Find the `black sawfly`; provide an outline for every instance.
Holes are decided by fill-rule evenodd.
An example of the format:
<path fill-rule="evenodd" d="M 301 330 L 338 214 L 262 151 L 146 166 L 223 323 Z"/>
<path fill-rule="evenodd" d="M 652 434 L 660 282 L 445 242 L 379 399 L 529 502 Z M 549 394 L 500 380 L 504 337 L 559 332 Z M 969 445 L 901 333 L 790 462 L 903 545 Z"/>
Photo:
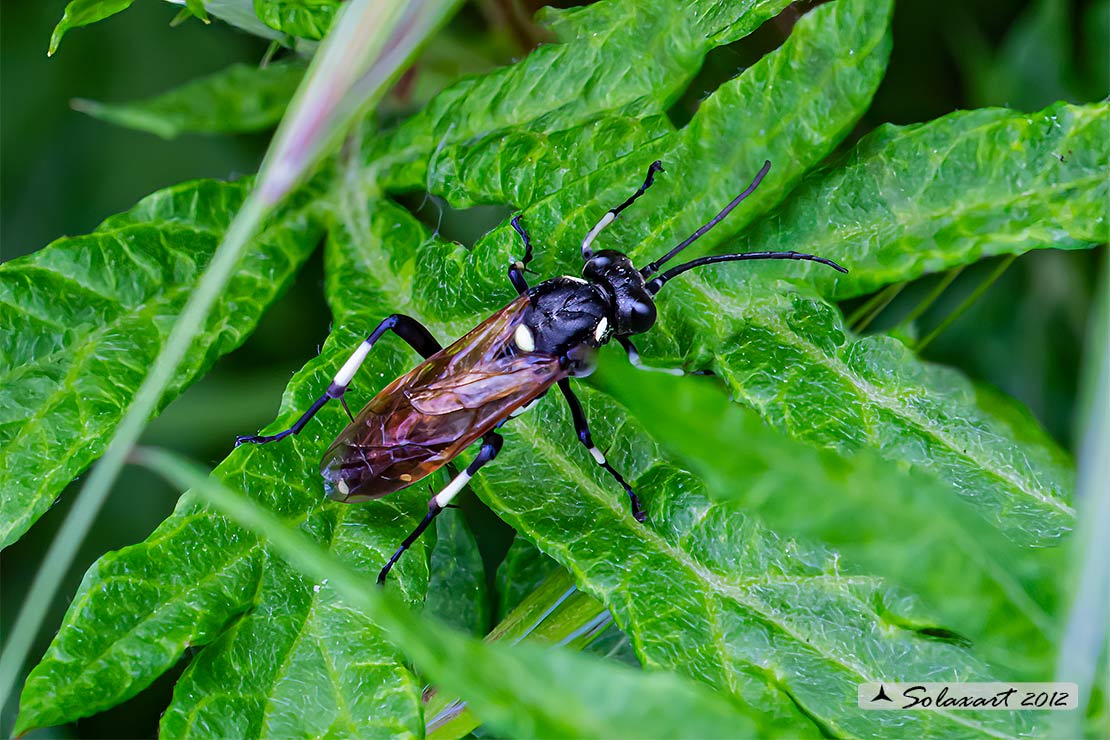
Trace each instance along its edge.
<path fill-rule="evenodd" d="M 655 296 L 668 281 L 694 268 L 722 262 L 769 259 L 808 260 L 824 264 L 844 273 L 845 269 L 829 259 L 796 252 L 753 252 L 705 256 L 659 272 L 666 263 L 715 226 L 758 187 L 771 167 L 766 161 L 751 184 L 702 227 L 658 259 L 638 270 L 624 253 L 613 249 L 592 250 L 597 235 L 648 190 L 663 164 L 655 160 L 638 190 L 619 206 L 607 212 L 586 235 L 581 245 L 582 277 L 559 276 L 530 287 L 524 275 L 533 254 L 532 239 L 517 214 L 510 222 L 523 241 L 524 257 L 509 264 L 508 277 L 519 296 L 445 349 L 418 320 L 396 313 L 383 320 L 337 372 L 325 393 L 289 428 L 276 434 L 238 437 L 236 444 L 273 442 L 300 431 L 329 400 L 339 399 L 346 410 L 345 391 L 378 338 L 391 330 L 425 358 L 423 362 L 379 391 L 329 447 L 320 466 L 328 497 L 345 503 L 376 499 L 413 484 L 453 460 L 465 448 L 480 439 L 482 448 L 472 462 L 429 501 L 428 513 L 378 573 L 381 584 L 394 564 L 478 471 L 497 456 L 504 440 L 496 430 L 557 384 L 569 407 L 578 437 L 596 463 L 607 471 L 628 495 L 635 520 L 643 522 L 646 516 L 635 491 L 594 444 L 583 409 L 568 380 L 587 375 L 594 369 L 598 348 L 616 338 L 634 365 L 645 369 L 630 337 L 650 330 L 656 322 Z"/>

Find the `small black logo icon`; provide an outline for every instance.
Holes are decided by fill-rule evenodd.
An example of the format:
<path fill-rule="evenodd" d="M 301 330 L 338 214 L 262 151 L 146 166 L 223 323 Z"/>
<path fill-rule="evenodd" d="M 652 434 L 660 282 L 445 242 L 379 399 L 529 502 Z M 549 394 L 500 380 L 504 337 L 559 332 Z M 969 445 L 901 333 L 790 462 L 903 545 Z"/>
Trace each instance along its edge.
<path fill-rule="evenodd" d="M 894 701 L 886 695 L 884 686 L 880 683 L 880 689 L 878 693 L 871 701 L 877 701 L 881 700 L 890 702 Z"/>

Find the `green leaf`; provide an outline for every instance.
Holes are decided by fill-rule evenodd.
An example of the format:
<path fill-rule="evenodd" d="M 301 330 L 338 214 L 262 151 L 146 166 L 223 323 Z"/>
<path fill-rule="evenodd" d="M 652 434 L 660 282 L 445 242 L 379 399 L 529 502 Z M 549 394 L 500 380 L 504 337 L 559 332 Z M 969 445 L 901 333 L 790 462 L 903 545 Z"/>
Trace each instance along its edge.
<path fill-rule="evenodd" d="M 254 11 L 258 18 L 269 27 L 294 37 L 316 40 L 322 39 L 326 34 L 340 6 L 339 0 L 253 0 Z"/>
<path fill-rule="evenodd" d="M 176 684 L 173 700 L 160 722 L 159 734 L 164 737 L 389 737 L 420 734 L 422 727 L 420 708 L 421 686 L 372 620 L 356 612 L 330 586 L 328 576 L 311 583 L 279 559 L 268 554 L 260 556 L 262 572 L 258 593 L 251 599 L 249 614 L 242 616 L 194 658 Z M 315 541 L 364 573 L 376 571 L 383 557 L 379 523 L 332 509 L 313 516 L 300 528 Z"/>
<path fill-rule="evenodd" d="M 1012 716 L 860 713 L 849 700 L 858 682 L 924 675 L 982 681 L 992 673 L 966 649 L 953 642 L 933 639 L 923 628 L 937 623 L 909 597 L 870 576 L 841 573 L 833 553 L 780 538 L 734 507 L 707 501 L 697 480 L 665 463 L 639 426 L 623 417 L 619 408 L 593 393 L 582 394 L 597 440 L 647 501 L 650 525 L 644 528 L 631 518 L 623 493 L 595 467 L 570 433 L 551 438 L 545 430 L 569 427 L 570 417 L 554 400 L 536 409 L 536 417 L 519 419 L 501 460 L 474 483 L 483 497 L 513 526 L 525 532 L 574 574 L 581 587 L 601 599 L 630 637 L 644 667 L 676 671 L 729 691 L 755 708 L 777 717 L 788 736 L 818 734 L 803 714 L 832 736 L 962 736 L 974 729 L 1007 737 L 1019 732 Z M 520 493 L 518 470 L 525 468 L 549 481 L 544 505 Z"/>
<path fill-rule="evenodd" d="M 975 491 L 980 504 L 1016 542 L 1051 545 L 1073 526 L 1071 465 L 1043 446 L 1027 453 L 995 419 L 975 408 L 975 395 L 963 378 L 921 364 L 897 342 L 880 338 L 847 340 L 833 309 L 800 290 L 772 280 L 796 267 L 775 263 L 756 266 L 711 268 L 681 277 L 660 296 L 661 321 L 641 342 L 658 363 L 717 370 L 729 383 L 733 394 L 796 437 L 849 450 L 872 445 L 891 461 L 909 460 L 961 490 Z M 803 169 L 817 163 L 812 154 L 828 151 L 814 141 L 822 130 L 836 141 L 852 118 L 850 99 L 839 95 L 843 120 L 796 80 L 813 80 L 818 90 L 846 82 L 827 81 L 834 47 L 867 48 L 867 42 L 826 34 L 818 51 L 797 42 L 807 27 L 808 16 L 785 46 L 707 99 L 687 129 L 668 136 L 666 122 L 656 118 L 639 122 L 605 120 L 551 134 L 519 129 L 492 133 L 476 142 L 431 150 L 428 188 L 460 205 L 503 200 L 528 205 L 523 218 L 544 243 L 571 246 L 593 225 L 596 214 L 566 204 L 619 203 L 641 175 L 624 159 L 596 167 L 597 151 L 634 151 L 644 167 L 655 156 L 665 156 L 682 178 L 680 187 L 658 186 L 641 202 L 666 218 L 620 219 L 603 237 L 621 245 L 654 245 L 630 249 L 632 255 L 654 256 L 704 223 L 741 188 L 722 173 L 754 172 L 764 155 L 776 164 L 764 185 L 722 225 L 701 240 L 699 247 L 722 241 L 782 195 Z M 478 244 L 476 251 L 498 251 L 499 257 L 476 265 L 482 281 L 465 293 L 437 290 L 425 296 L 438 318 L 476 306 L 473 296 L 502 286 L 501 264 L 513 251 L 514 236 L 507 230 Z M 884 52 L 880 43 L 874 55 L 852 55 L 866 70 L 863 79 L 876 79 Z M 549 248 L 539 251 L 536 272 L 550 275 L 560 263 Z M 867 268 L 846 277 L 818 265 L 832 281 L 866 279 Z M 462 272 L 452 258 L 442 264 L 442 273 L 458 280 Z M 1077 162 L 1099 157 L 1096 146 L 1074 150 Z M 779 89 L 782 99 L 763 100 L 761 90 Z M 734 141 L 755 142 L 756 152 L 735 146 Z M 1070 208 L 1066 201 L 1047 200 L 1051 208 Z M 873 88 L 861 85 L 858 94 L 865 101 Z M 735 275 L 750 275 L 750 283 L 735 283 Z M 490 171 L 509 174 L 494 179 L 481 177 Z M 845 9 L 835 23 L 853 16 Z M 844 70 L 846 81 L 860 79 Z M 776 72 L 789 69 L 785 82 Z"/>
<path fill-rule="evenodd" d="M 134 0 L 70 0 L 66 7 L 62 18 L 53 30 L 48 50 L 48 55 L 54 55 L 63 37 L 68 30 L 97 22 L 127 9 Z"/>
<path fill-rule="evenodd" d="M 336 327 L 323 350 L 291 383 L 273 430 L 287 426 L 317 397 L 349 353 L 382 317 L 399 310 L 423 320 L 442 341 L 460 335 L 514 295 L 503 272 L 521 248 L 507 223 L 469 249 L 439 241 L 379 190 L 428 189 L 457 203 L 512 203 L 520 208 L 537 244 L 536 272 L 579 271 L 578 242 L 601 214 L 630 195 L 653 158 L 665 158 L 669 174 L 603 235 L 602 243 L 626 247 L 640 264 L 692 232 L 744 187 L 766 157 L 775 164 L 764 186 L 690 254 L 717 246 L 781 201 L 855 126 L 881 79 L 889 50 L 889 4 L 844 0 L 822 6 L 800 20 L 786 44 L 710 95 L 689 125 L 677 132 L 663 115 L 712 46 L 739 38 L 784 5 L 654 2 L 639 4 L 604 3 L 554 14 L 554 29 L 567 43 L 543 47 L 513 67 L 450 87 L 416 118 L 367 148 L 375 166 L 343 172 L 327 254 L 328 292 Z M 1028 729 L 1028 718 L 1000 713 L 862 713 L 854 710 L 855 684 L 863 680 L 995 676 L 978 653 L 922 630 L 937 620 L 911 596 L 871 575 L 841 574 L 836 556 L 822 546 L 786 540 L 731 504 L 710 502 L 693 476 L 663 462 L 659 451 L 620 407 L 595 392 L 583 395 L 598 444 L 644 495 L 651 516 L 648 527 L 631 520 L 624 495 L 580 447 L 558 397 L 508 425 L 505 452 L 474 483 L 480 495 L 613 612 L 647 670 L 672 670 L 711 685 L 758 714 L 759 734 L 950 737 L 1017 734 Z M 95 711 L 137 691 L 178 659 L 187 645 L 202 645 L 163 721 L 165 734 L 374 733 L 386 726 L 420 732 L 410 677 L 368 626 L 340 645 L 315 638 L 338 612 L 306 584 L 290 584 L 256 539 L 185 503 L 146 543 L 103 558 L 88 576 L 58 636 L 25 689 L 23 728 Z M 984 490 L 982 509 L 1023 537 L 1053 543 L 1068 526 L 1068 470 L 1043 450 L 1026 457 L 1004 425 L 980 411 L 962 379 L 923 366 L 898 344 L 847 337 L 835 312 L 804 287 L 776 279 L 782 264 L 716 268 L 678 280 L 660 296 L 661 322 L 644 340 L 645 357 L 719 372 L 735 395 L 794 436 L 851 451 L 869 447 L 898 462 L 903 456 L 950 484 Z M 315 463 L 343 421 L 342 411 L 327 407 L 300 436 L 264 448 L 237 450 L 216 472 L 369 573 L 375 571 L 426 510 L 426 491 L 410 490 L 355 508 L 324 502 Z M 350 404 L 357 405 L 416 359 L 396 341 L 382 341 L 352 387 Z M 421 600 L 427 580 L 427 544 L 420 540 L 395 569 L 395 584 L 413 604 Z M 509 668 L 452 648 L 426 660 L 468 683 Z M 358 696 L 327 667 L 356 653 L 383 673 L 363 680 Z M 273 647 L 261 644 L 268 620 L 285 618 L 281 589 L 290 588 L 293 628 L 283 624 Z M 483 711 L 491 721 L 510 711 L 516 692 Z M 332 696 L 326 712 L 305 705 L 306 693 Z M 508 717 L 502 725 L 521 735 L 535 730 Z M 363 725 L 363 708 L 388 706 Z M 1048 515 L 1044 524 L 1029 523 L 1030 512 Z M 520 695 L 534 697 L 522 678 Z"/>
<path fill-rule="evenodd" d="M 881 336 L 849 337 L 836 310 L 812 296 L 779 283 L 781 293 L 757 295 L 751 286 L 732 286 L 715 277 L 692 276 L 681 288 L 685 293 L 671 296 L 661 324 L 677 324 L 673 313 L 713 299 L 721 302 L 723 322 L 704 328 L 709 345 L 717 347 L 710 363 L 734 396 L 755 408 L 764 418 L 799 439 L 849 452 L 869 446 L 890 461 L 919 468 L 950 484 L 1016 543 L 1035 546 L 1054 546 L 1074 526 L 1074 512 L 1070 503 L 1075 473 L 1055 449 L 1023 445 L 1012 436 L 1006 425 L 977 407 L 975 390 L 965 378 L 945 368 L 923 364 L 899 341 Z"/>
<path fill-rule="evenodd" d="M 436 519 L 436 543 L 431 555 L 430 578 L 424 610 L 460 631 L 483 636 L 490 626 L 490 601 L 482 559 L 476 542 L 461 513 L 452 511 Z"/>
<path fill-rule="evenodd" d="M 849 692 L 862 675 L 986 675 L 990 672 L 960 646 L 936 641 L 919 629 L 930 617 L 874 580 L 838 576 L 830 555 L 784 553 L 775 539 L 724 506 L 710 506 L 689 491 L 693 483 L 673 470 L 651 471 L 654 450 L 627 451 L 624 445 L 607 453 L 646 490 L 659 491 L 666 545 L 645 543 L 611 482 L 599 475 L 572 439 L 555 442 L 548 431 L 569 420 L 542 403 L 538 418 L 514 420 L 512 441 L 529 447 L 522 451 L 507 444 L 502 459 L 475 483 L 494 508 L 567 567 L 614 611 L 648 665 L 675 667 L 732 691 L 787 718 L 796 704 L 835 733 L 873 735 L 920 718 L 864 717 L 828 700 Z M 472 202 L 491 200 L 514 189 L 534 194 L 536 203 L 516 198 L 548 264 L 570 261 L 577 241 L 597 217 L 581 204 L 620 202 L 657 151 L 673 151 L 693 186 L 650 193 L 640 208 L 684 216 L 689 225 L 649 219 L 652 239 L 637 221 L 618 221 L 610 238 L 617 244 L 665 244 L 706 220 L 738 188 L 721 174 L 745 170 L 756 157 L 729 142 L 753 140 L 770 151 L 787 183 L 816 161 L 808 158 L 818 131 L 835 141 L 864 106 L 881 71 L 883 33 L 858 22 L 859 5 L 840 3 L 817 10 L 800 23 L 789 43 L 709 99 L 678 141 L 656 140 L 627 160 L 590 171 L 588 147 L 582 164 L 566 155 L 576 134 L 589 141 L 590 125 L 556 134 L 496 130 L 471 147 L 449 144 L 426 153 L 436 163 L 486 150 L 498 166 L 484 171 L 511 174 L 508 182 L 490 177 L 469 189 Z M 679 293 L 661 298 L 667 312 L 656 331 L 686 361 L 710 363 L 715 345 L 735 352 L 745 327 L 769 332 L 763 376 L 771 389 L 784 368 L 806 367 L 791 356 L 800 342 L 790 338 L 794 300 L 775 293 L 790 287 L 762 278 L 742 287 L 696 283 L 702 294 Z M 422 250 L 412 300 L 395 291 L 394 298 L 434 324 L 459 329 L 481 309 L 482 296 L 503 288 L 503 262 L 519 249 L 506 228 L 470 250 Z M 764 652 L 737 659 L 735 641 L 722 638 L 721 622 L 782 638 L 771 650 L 784 657 L 767 670 Z M 868 85 L 845 70 L 845 80 L 825 79 L 835 67 L 805 45 L 855 48 Z M 939 734 L 964 732 L 963 722 L 984 722 L 991 732 L 1017 732 L 1010 720 L 984 716 L 973 719 L 951 715 L 911 730 Z M 804 342 L 810 352 L 833 346 L 843 332 L 821 315 Z M 784 589 L 815 618 L 776 623 L 786 606 L 759 600 Z M 382 234 L 394 270 L 405 272 L 408 238 L 395 240 Z M 597 400 L 606 421 L 594 439 L 614 439 L 612 424 L 620 424 L 620 411 Z M 918 364 L 885 366 L 901 382 L 924 372 Z M 558 182 L 541 183 L 539 173 L 562 154 Z M 783 99 L 755 103 L 758 90 L 786 88 Z M 772 72 L 788 68 L 792 80 L 812 80 L 813 89 L 791 86 Z M 755 602 L 728 590 L 737 582 L 761 591 Z M 776 199 L 772 189 L 752 202 L 750 217 Z M 831 427 L 844 435 L 838 442 L 860 444 L 856 428 Z M 793 404 L 804 414 L 814 402 L 811 393 Z M 775 573 L 790 573 L 789 586 L 773 583 Z M 545 501 L 535 500 L 536 481 L 544 481 Z M 749 555 L 739 566 L 734 558 L 719 562 L 729 552 Z M 943 429 L 956 422 L 946 415 L 934 421 Z M 434 178 L 427 185 L 436 193 L 448 189 Z M 879 412 L 890 403 L 879 395 L 872 408 Z M 790 726 L 797 732 L 805 720 L 794 713 Z M 757 133 L 774 129 L 777 135 L 764 143 Z M 842 380 L 856 380 L 854 368 L 842 370 Z M 841 87 L 857 90 L 858 97 L 845 99 Z M 818 94 L 829 89 L 838 109 Z M 553 259 L 554 243 L 568 259 Z M 965 461 L 961 474 L 979 468 Z M 883 635 L 874 644 L 860 635 Z M 582 481 L 597 481 L 583 494 Z M 399 212 L 390 223 L 408 222 Z"/>
<path fill-rule="evenodd" d="M 110 434 L 140 382 L 249 187 L 249 182 L 196 181 L 159 191 L 140 202 L 131 211 L 107 219 L 93 234 L 62 238 L 34 254 L 0 265 L 0 322 L 6 327 L 0 359 L 0 452 L 5 462 L 0 475 L 0 542 L 6 546 L 19 537 L 49 507 L 65 485 L 103 452 Z M 288 207 L 258 236 L 162 402 L 166 405 L 220 356 L 237 347 L 254 328 L 263 310 L 280 294 L 316 244 L 321 230 L 303 204 Z"/>
<path fill-rule="evenodd" d="M 863 294 L 889 283 L 905 281 L 992 255 L 1022 253 L 1035 248 L 1085 249 L 1110 240 L 1110 224 L 1104 211 L 1110 190 L 1105 174 L 1110 164 L 1110 150 L 1104 145 L 1110 125 L 1110 103 L 1081 106 L 1057 104 L 1032 115 L 998 108 L 958 112 L 924 124 L 899 127 L 886 124 L 867 136 L 835 167 L 808 177 L 782 207 L 728 245 L 730 251 L 796 249 L 835 259 L 850 269 L 848 276 L 832 275 L 817 266 L 792 265 L 781 274 L 802 275 L 814 282 L 825 296 L 837 299 Z"/>
<path fill-rule="evenodd" d="M 149 132 L 170 140 L 184 133 L 235 133 L 256 131 L 274 126 L 279 121 L 303 76 L 306 67 L 301 62 L 281 62 L 262 67 L 238 63 L 212 75 L 194 80 L 178 88 L 154 97 L 130 103 L 113 104 L 81 99 L 72 101 L 73 108 L 104 121 L 125 127 Z"/>
<path fill-rule="evenodd" d="M 142 451 L 140 459 L 183 487 L 190 486 L 220 509 L 271 542 L 274 548 L 309 576 L 325 581 L 334 580 L 334 592 L 342 595 L 348 615 L 356 608 L 367 622 L 372 617 L 425 670 L 445 686 L 463 693 L 494 728 L 509 736 L 531 738 L 568 737 L 638 738 L 655 736 L 696 739 L 754 737 L 754 727 L 736 706 L 712 691 L 669 674 L 642 674 L 564 651 L 527 645 L 511 647 L 470 638 L 409 610 L 329 552 L 286 527 L 285 523 L 247 498 L 211 481 L 203 472 L 168 452 Z"/>
<path fill-rule="evenodd" d="M 643 373 L 617 361 L 601 365 L 595 383 L 632 412 L 648 431 L 704 480 L 711 495 L 752 514 L 777 533 L 830 545 L 837 551 L 841 572 L 878 575 L 920 596 L 936 619 L 918 624 L 902 624 L 924 635 L 971 640 L 978 654 L 1007 669 L 1010 680 L 1033 680 L 1052 673 L 1057 633 L 1055 622 L 1063 548 L 1018 548 L 960 499 L 956 490 L 863 449 L 849 456 L 811 447 L 765 425 L 754 412 L 729 403 L 714 382 L 695 378 L 677 379 L 656 373 Z"/>
<path fill-rule="evenodd" d="M 1027 454 L 998 422 L 975 408 L 974 393 L 962 378 L 918 363 L 900 344 L 879 337 L 848 341 L 833 310 L 800 290 L 773 284 L 773 276 L 794 269 L 793 265 L 768 264 L 744 269 L 752 282 L 737 284 L 732 277 L 739 268 L 715 268 L 682 277 L 660 295 L 661 322 L 642 342 L 659 363 L 718 369 L 734 394 L 796 437 L 849 450 L 872 445 L 891 461 L 909 460 L 962 490 L 974 491 L 987 511 L 1016 542 L 1050 545 L 1072 526 L 1070 464 L 1042 446 Z M 443 147 L 430 152 L 429 188 L 461 205 L 500 199 L 526 204 L 525 221 L 544 242 L 572 246 L 597 217 L 582 208 L 567 211 L 566 203 L 618 203 L 639 175 L 624 159 L 596 167 L 597 151 L 632 151 L 638 138 L 642 147 L 635 156 L 646 164 L 654 154 L 669 152 L 682 179 L 680 187 L 657 186 L 642 202 L 666 218 L 622 219 L 610 228 L 615 244 L 652 244 L 631 253 L 654 256 L 706 220 L 740 188 L 722 173 L 755 171 L 763 155 L 776 164 L 763 187 L 703 242 L 720 242 L 773 201 L 813 160 L 813 141 L 822 130 L 835 141 L 852 118 L 849 99 L 841 94 L 833 99 L 846 107 L 840 119 L 797 80 L 810 80 L 819 90 L 861 79 L 850 71 L 842 72 L 846 81 L 827 80 L 835 48 L 876 48 L 874 55 L 851 55 L 866 68 L 863 79 L 877 79 L 884 52 L 880 42 L 841 38 L 831 30 L 809 46 L 801 42 L 812 19 L 828 13 L 832 28 L 850 28 L 853 10 L 832 5 L 805 18 L 786 45 L 704 102 L 688 128 L 668 136 L 664 120 L 604 121 L 551 134 L 517 129 L 493 133 L 474 144 Z M 493 290 L 503 283 L 499 261 L 512 254 L 512 232 L 504 232 L 476 247 L 501 253 L 467 294 L 437 290 L 426 295 L 437 318 L 473 306 L 472 292 Z M 867 264 L 846 277 L 817 265 L 832 281 L 866 279 Z M 548 248 L 536 258 L 541 275 L 555 270 Z M 1097 146 L 1073 150 L 1077 163 L 1098 157 Z M 450 259 L 441 268 L 453 278 L 462 273 Z M 511 173 L 492 182 L 479 174 L 490 171 Z M 755 152 L 730 145 L 732 141 L 754 142 Z M 761 90 L 778 89 L 780 97 L 767 100 Z M 873 88 L 860 85 L 859 97 L 865 101 Z M 1050 208 L 1067 208 L 1066 201 L 1047 200 Z M 790 70 L 787 80 L 780 79 L 778 70 Z M 553 169 L 559 176 L 543 179 Z"/>
<path fill-rule="evenodd" d="M 187 647 L 204 646 L 176 687 L 174 700 L 162 718 L 162 734 L 177 737 L 191 732 L 228 737 L 275 727 L 274 734 L 316 734 L 328 729 L 356 735 L 422 731 L 418 687 L 393 652 L 368 623 L 335 635 L 324 627 L 348 619 L 347 610 L 335 599 L 322 597 L 307 584 L 292 584 L 287 568 L 275 568 L 257 539 L 185 500 L 145 542 L 102 557 L 87 573 L 48 652 L 29 677 L 22 694 L 17 732 L 61 723 L 100 711 L 134 695 L 178 661 Z M 241 446 L 216 469 L 216 476 L 237 486 L 353 564 L 377 571 L 426 509 L 426 492 L 414 488 L 371 506 L 344 506 L 326 503 L 317 463 L 345 416 L 340 408 L 325 408 L 293 445 Z M 322 355 L 295 376 L 283 400 L 280 424 L 287 426 L 327 385 L 341 359 L 365 337 L 364 327 L 384 315 L 383 304 L 370 299 L 382 284 L 367 270 L 377 262 L 364 241 L 333 235 L 327 248 L 328 292 L 338 329 L 326 341 Z M 428 573 L 423 541 L 419 541 L 390 576 L 414 605 L 424 598 Z M 385 342 L 375 353 L 376 369 L 393 376 L 413 361 L 411 352 Z M 306 705 L 316 694 L 303 691 L 308 684 L 329 698 L 327 706 Z"/>
<path fill-rule="evenodd" d="M 699 0 L 644 0 L 634 3 L 603 2 L 568 10 L 545 9 L 546 19 L 561 43 L 541 46 L 520 63 L 450 87 L 392 134 L 372 143 L 368 162 L 383 173 L 383 184 L 397 189 L 425 187 L 432 152 L 524 125 L 548 132 L 572 126 L 599 115 L 634 112 L 638 115 L 662 114 L 691 81 L 707 51 L 744 37 L 789 5 L 788 0 L 744 0 L 722 3 Z"/>
<path fill-rule="evenodd" d="M 205 23 L 210 23 L 205 4 L 205 0 L 185 0 L 186 7 L 190 12 L 194 16 Z"/>

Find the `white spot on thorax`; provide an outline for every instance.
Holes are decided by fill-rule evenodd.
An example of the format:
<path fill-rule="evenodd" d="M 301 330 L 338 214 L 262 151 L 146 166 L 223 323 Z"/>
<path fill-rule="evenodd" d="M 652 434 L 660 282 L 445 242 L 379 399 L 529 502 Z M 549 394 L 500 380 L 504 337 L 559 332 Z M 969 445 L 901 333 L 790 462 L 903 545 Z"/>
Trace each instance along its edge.
<path fill-rule="evenodd" d="M 533 334 L 526 324 L 521 324 L 517 326 L 514 335 L 514 340 L 516 344 L 522 351 L 531 352 L 535 350 L 535 342 Z"/>
<path fill-rule="evenodd" d="M 600 342 L 608 330 L 608 322 L 606 317 L 602 317 L 595 330 L 594 336 L 596 341 Z"/>

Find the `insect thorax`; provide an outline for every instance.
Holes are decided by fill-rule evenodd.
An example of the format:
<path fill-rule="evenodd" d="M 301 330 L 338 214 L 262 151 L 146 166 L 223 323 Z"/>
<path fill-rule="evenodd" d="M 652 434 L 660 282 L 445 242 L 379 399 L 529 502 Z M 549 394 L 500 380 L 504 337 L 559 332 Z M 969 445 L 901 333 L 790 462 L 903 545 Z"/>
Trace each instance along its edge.
<path fill-rule="evenodd" d="M 516 343 L 523 350 L 549 353 L 564 356 L 577 349 L 578 353 L 585 348 L 594 349 L 608 341 L 613 327 L 613 305 L 611 296 L 601 287 L 576 277 L 560 276 L 546 281 L 532 288 L 529 294 L 531 304 L 522 324 L 517 330 Z"/>

